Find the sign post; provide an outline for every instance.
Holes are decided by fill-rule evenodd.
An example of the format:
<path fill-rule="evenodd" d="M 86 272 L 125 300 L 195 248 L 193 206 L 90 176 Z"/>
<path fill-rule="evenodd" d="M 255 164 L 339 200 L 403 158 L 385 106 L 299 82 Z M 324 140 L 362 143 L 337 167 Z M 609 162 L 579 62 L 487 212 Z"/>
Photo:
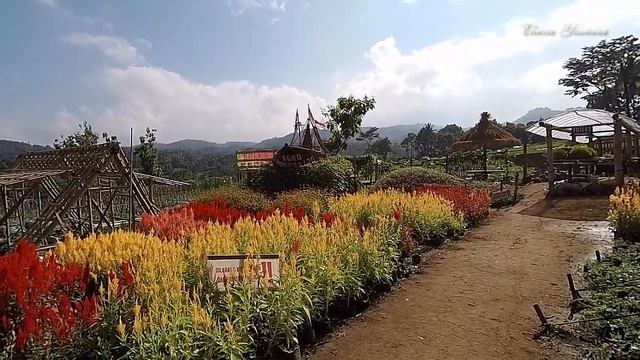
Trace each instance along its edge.
<path fill-rule="evenodd" d="M 271 286 L 279 277 L 279 256 L 275 254 L 250 255 L 244 254 L 238 255 L 209 255 L 207 258 L 207 263 L 210 281 L 220 290 L 225 290 L 227 285 L 232 285 L 242 280 L 246 273 L 251 275 L 254 286 Z"/>

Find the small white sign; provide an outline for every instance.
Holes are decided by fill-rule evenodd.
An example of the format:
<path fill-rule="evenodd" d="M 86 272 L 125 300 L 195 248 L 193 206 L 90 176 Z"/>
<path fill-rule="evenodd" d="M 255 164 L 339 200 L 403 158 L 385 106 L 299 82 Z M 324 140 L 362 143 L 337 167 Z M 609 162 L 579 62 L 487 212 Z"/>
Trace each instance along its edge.
<path fill-rule="evenodd" d="M 207 263 L 209 270 L 209 278 L 212 283 L 216 285 L 219 290 L 225 290 L 226 285 L 233 285 L 243 278 L 246 266 L 252 267 L 247 270 L 253 273 L 253 280 L 254 286 L 271 286 L 279 277 L 279 255 L 267 254 L 251 256 L 242 255 L 209 255 L 207 259 Z"/>

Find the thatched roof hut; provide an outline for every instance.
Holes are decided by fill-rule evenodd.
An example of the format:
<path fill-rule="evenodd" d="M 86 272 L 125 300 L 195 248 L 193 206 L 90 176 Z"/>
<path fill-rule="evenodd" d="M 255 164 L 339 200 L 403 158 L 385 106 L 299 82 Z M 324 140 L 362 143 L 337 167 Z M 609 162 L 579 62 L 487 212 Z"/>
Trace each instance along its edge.
<path fill-rule="evenodd" d="M 487 176 L 487 149 L 495 150 L 508 147 L 516 146 L 522 143 L 510 133 L 491 120 L 491 114 L 487 112 L 482 112 L 480 121 L 471 129 L 464 134 L 457 142 L 453 144 L 451 150 L 455 152 L 464 151 L 469 151 L 483 149 L 483 167 L 485 180 Z"/>
<path fill-rule="evenodd" d="M 456 152 L 461 151 L 469 151 L 481 149 L 489 149 L 494 150 L 519 145 L 522 143 L 510 133 L 492 121 L 491 120 L 491 114 L 487 112 L 482 112 L 480 121 L 471 129 L 464 134 L 457 142 L 452 145 L 452 151 Z"/>

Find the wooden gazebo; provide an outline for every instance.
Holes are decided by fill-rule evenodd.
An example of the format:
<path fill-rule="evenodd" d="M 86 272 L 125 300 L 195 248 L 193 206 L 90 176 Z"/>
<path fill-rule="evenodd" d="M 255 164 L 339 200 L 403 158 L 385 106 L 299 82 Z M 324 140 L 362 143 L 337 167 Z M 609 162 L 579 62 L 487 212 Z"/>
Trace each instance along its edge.
<path fill-rule="evenodd" d="M 547 146 L 547 173 L 549 185 L 549 195 L 553 197 L 555 188 L 555 173 L 553 143 L 553 139 L 563 139 L 578 142 L 587 143 L 597 151 L 599 156 L 613 153 L 614 185 L 619 186 L 624 185 L 624 177 L 625 161 L 630 161 L 639 155 L 640 126 L 634 119 L 622 114 L 618 114 L 598 109 L 579 109 L 565 112 L 543 121 L 527 129 L 528 132 L 546 136 Z"/>

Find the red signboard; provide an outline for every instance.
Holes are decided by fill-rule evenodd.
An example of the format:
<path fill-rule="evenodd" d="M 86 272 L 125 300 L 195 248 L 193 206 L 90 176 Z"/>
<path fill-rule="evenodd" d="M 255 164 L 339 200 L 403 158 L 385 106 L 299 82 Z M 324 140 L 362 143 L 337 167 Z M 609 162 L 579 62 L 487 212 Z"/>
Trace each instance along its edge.
<path fill-rule="evenodd" d="M 262 166 L 271 164 L 274 156 L 274 150 L 247 150 L 245 151 L 238 151 L 236 155 L 236 164 L 239 169 L 258 168 Z"/>

